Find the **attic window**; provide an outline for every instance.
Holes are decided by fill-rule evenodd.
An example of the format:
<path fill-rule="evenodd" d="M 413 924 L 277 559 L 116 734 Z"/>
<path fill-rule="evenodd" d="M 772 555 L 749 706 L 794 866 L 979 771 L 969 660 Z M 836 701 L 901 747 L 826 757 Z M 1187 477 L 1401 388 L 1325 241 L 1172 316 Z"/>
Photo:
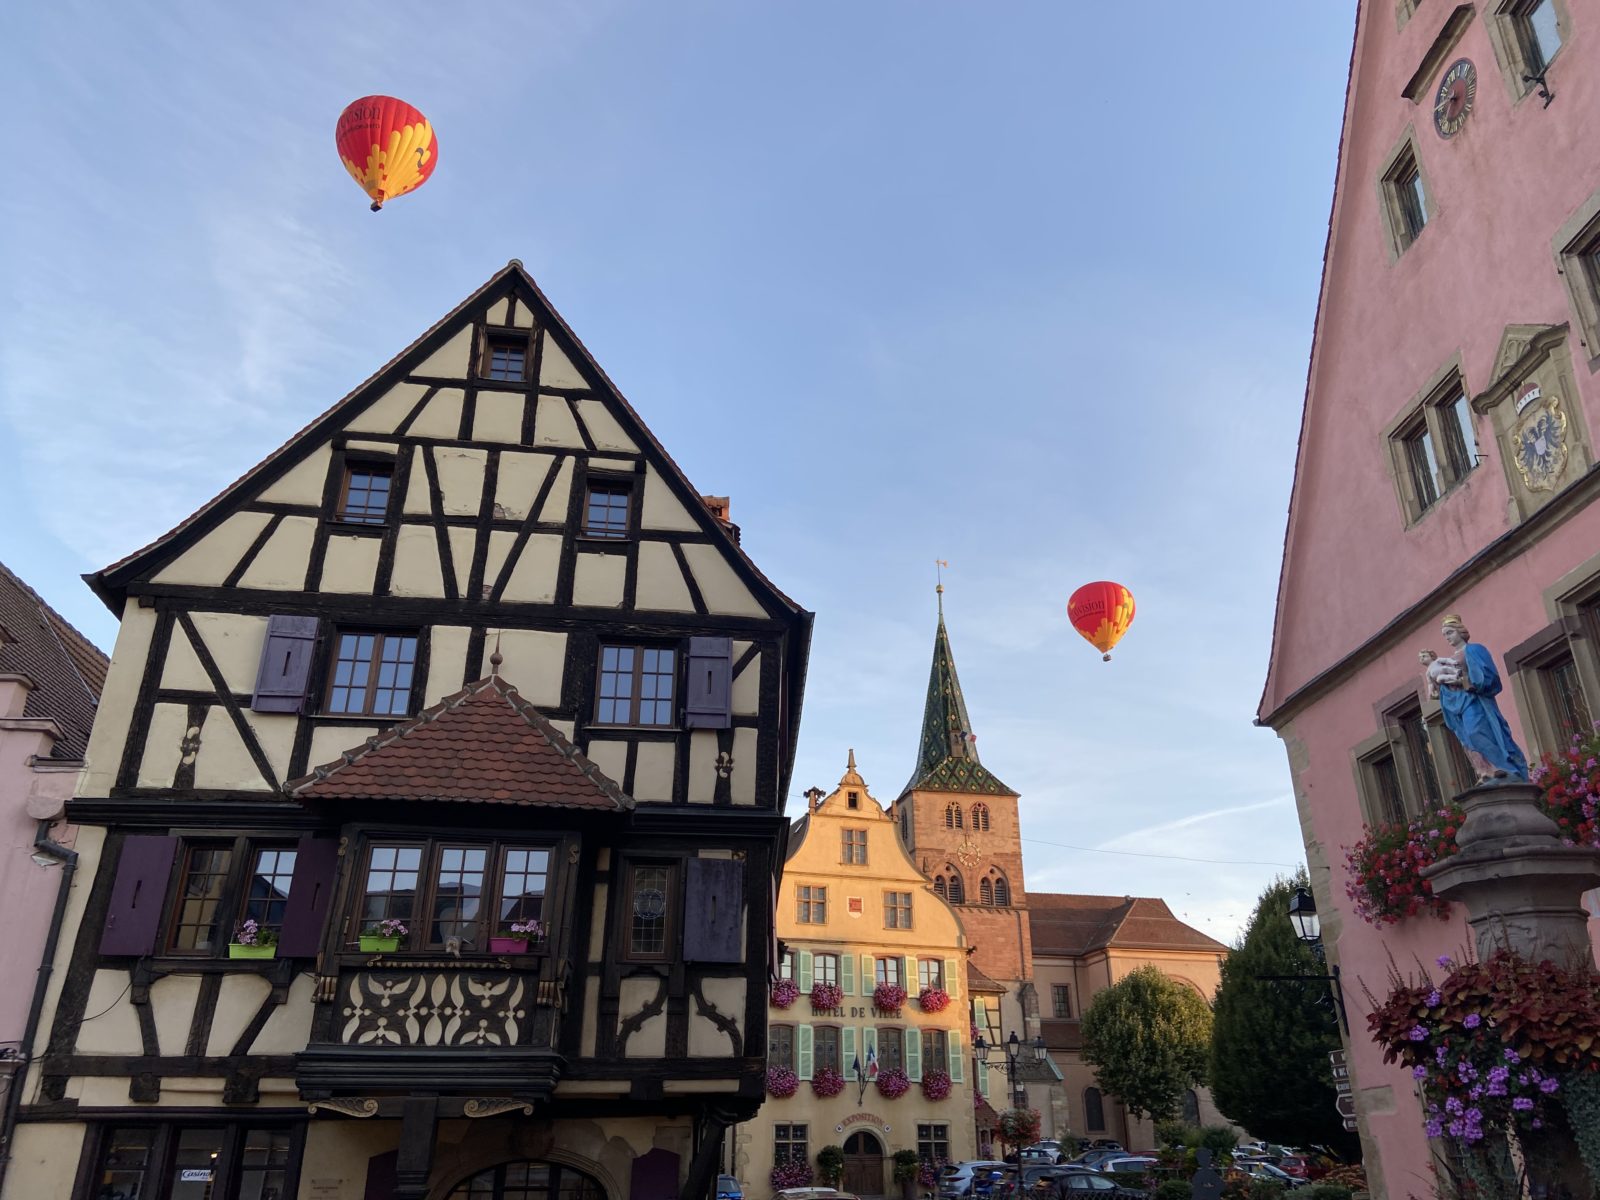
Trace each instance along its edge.
<path fill-rule="evenodd" d="M 521 335 L 490 335 L 486 343 L 483 374 L 487 379 L 521 383 L 526 381 L 528 339 Z"/>
<path fill-rule="evenodd" d="M 391 488 L 393 469 L 392 464 L 361 462 L 346 465 L 336 517 L 341 522 L 359 524 L 383 524 L 386 518 Z"/>
<path fill-rule="evenodd" d="M 850 809 L 859 809 L 859 793 L 854 790 L 847 791 L 847 807 Z"/>

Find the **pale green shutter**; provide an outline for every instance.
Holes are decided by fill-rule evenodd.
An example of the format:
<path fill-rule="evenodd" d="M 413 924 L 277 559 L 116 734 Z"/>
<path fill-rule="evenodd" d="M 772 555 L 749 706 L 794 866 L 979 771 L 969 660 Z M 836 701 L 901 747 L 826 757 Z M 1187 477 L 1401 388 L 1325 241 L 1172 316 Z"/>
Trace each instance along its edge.
<path fill-rule="evenodd" d="M 801 1081 L 810 1080 L 813 1074 L 814 1046 L 813 1027 L 809 1024 L 799 1024 L 796 1031 L 797 1046 L 796 1050 L 797 1074 Z"/>
<path fill-rule="evenodd" d="M 797 984 L 802 994 L 809 994 L 813 986 L 813 975 L 814 957 L 812 952 L 803 950 L 798 953 L 798 971 Z"/>
<path fill-rule="evenodd" d="M 959 964 L 957 960 L 944 960 L 944 986 L 948 994 L 954 999 L 959 997 L 960 991 L 958 984 L 959 980 L 958 971 Z"/>
<path fill-rule="evenodd" d="M 948 1055 L 949 1061 L 948 1072 L 953 1083 L 959 1084 L 964 1081 L 964 1057 L 962 1041 L 957 1033 L 953 1031 L 949 1034 L 948 1047 Z"/>
<path fill-rule="evenodd" d="M 866 1068 L 869 1055 L 875 1055 L 878 1048 L 878 1031 L 876 1026 L 863 1027 L 861 1054 L 864 1071 Z"/>
<path fill-rule="evenodd" d="M 910 997 L 914 997 L 918 994 L 916 977 L 914 973 L 916 969 L 916 959 L 911 957 L 903 957 L 901 961 L 902 984 Z"/>
<path fill-rule="evenodd" d="M 839 979 L 842 995 L 851 996 L 855 994 L 855 970 L 856 962 L 855 955 L 851 953 L 839 954 Z"/>
<path fill-rule="evenodd" d="M 854 1080 L 854 1063 L 856 1056 L 856 1027 L 845 1026 L 840 1029 L 840 1071 L 847 1079 Z M 844 956 L 849 959 L 854 956 Z"/>
<path fill-rule="evenodd" d="M 864 954 L 861 956 L 862 970 L 861 994 L 866 997 L 871 995 L 876 981 L 875 976 L 875 960 L 872 955 Z"/>
<path fill-rule="evenodd" d="M 919 1030 L 909 1029 L 903 1031 L 905 1068 L 910 1081 L 920 1082 L 922 1075 L 921 1035 Z"/>

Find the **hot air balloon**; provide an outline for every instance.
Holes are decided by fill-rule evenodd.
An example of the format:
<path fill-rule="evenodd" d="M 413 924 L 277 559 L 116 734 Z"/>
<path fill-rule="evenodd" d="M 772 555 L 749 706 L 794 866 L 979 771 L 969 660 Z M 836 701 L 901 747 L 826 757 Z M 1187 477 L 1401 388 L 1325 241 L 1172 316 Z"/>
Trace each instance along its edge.
<path fill-rule="evenodd" d="M 1068 602 L 1069 619 L 1078 632 L 1102 653 L 1104 661 L 1110 661 L 1110 652 L 1126 632 L 1135 615 L 1135 603 L 1131 592 L 1121 584 L 1107 581 L 1099 581 L 1083 585 L 1074 592 Z"/>
<path fill-rule="evenodd" d="M 437 164 L 438 146 L 431 125 L 422 114 L 406 102 L 383 95 L 370 95 L 350 103 L 341 114 L 336 127 L 336 142 L 342 161 L 358 185 L 372 198 L 371 211 L 379 211 L 385 201 L 415 190 L 428 180 Z"/>

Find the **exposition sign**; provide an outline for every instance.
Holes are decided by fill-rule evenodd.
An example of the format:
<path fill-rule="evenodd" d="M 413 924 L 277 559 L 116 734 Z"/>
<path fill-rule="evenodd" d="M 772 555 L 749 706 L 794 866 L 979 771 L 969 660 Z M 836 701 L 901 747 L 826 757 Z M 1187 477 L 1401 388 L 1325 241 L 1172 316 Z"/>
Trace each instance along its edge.
<path fill-rule="evenodd" d="M 836 1128 L 836 1132 L 842 1133 L 847 1127 L 859 1124 L 869 1124 L 877 1126 L 885 1133 L 891 1132 L 890 1127 L 879 1115 L 863 1111 L 849 1115 Z"/>

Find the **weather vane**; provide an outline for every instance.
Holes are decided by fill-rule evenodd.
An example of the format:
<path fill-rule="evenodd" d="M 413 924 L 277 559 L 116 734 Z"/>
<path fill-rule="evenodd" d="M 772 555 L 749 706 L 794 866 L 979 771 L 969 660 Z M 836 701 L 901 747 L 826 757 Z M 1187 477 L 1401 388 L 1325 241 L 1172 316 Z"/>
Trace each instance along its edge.
<path fill-rule="evenodd" d="M 942 576 L 942 571 L 949 568 L 949 561 L 936 558 L 936 595 L 938 599 L 939 614 L 942 620 L 942 595 L 943 591 Z"/>

